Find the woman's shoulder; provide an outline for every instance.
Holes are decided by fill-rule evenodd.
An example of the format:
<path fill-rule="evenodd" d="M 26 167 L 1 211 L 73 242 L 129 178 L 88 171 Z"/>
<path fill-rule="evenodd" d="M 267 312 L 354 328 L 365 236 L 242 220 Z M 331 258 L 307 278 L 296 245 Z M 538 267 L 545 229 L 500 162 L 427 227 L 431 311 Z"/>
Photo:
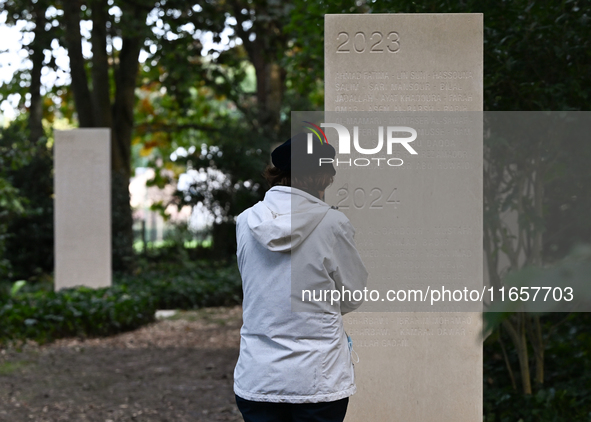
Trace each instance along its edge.
<path fill-rule="evenodd" d="M 349 222 L 348 218 L 342 210 L 339 210 L 339 208 L 335 206 L 330 206 L 327 212 L 327 216 L 330 216 L 333 220 L 341 222 Z"/>
<path fill-rule="evenodd" d="M 330 227 L 334 231 L 354 231 L 349 219 L 345 214 L 336 207 L 332 206 L 328 210 L 325 217 L 323 221 L 324 225 Z"/>

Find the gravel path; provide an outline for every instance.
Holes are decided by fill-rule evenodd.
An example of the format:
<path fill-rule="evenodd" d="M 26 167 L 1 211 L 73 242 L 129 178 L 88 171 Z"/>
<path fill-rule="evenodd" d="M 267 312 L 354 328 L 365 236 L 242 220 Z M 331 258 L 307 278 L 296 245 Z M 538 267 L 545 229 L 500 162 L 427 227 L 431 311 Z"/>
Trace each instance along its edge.
<path fill-rule="evenodd" d="M 65 339 L 40 347 L 33 344 L 25 346 L 21 352 L 11 349 L 0 351 L 0 422 L 37 421 L 41 422 L 68 421 L 117 422 L 121 421 L 172 422 L 242 421 L 235 404 L 232 388 L 232 373 L 238 356 L 241 307 L 229 308 L 210 308 L 192 312 L 184 312 L 134 331 L 107 338 L 83 340 Z"/>

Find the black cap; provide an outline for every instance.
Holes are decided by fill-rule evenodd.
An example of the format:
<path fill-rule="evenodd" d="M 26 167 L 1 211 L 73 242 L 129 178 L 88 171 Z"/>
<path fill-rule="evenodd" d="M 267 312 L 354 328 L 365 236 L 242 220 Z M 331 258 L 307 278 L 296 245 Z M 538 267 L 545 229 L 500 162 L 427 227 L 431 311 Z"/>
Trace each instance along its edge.
<path fill-rule="evenodd" d="M 325 158 L 334 159 L 336 155 L 334 147 L 326 142 L 322 142 L 313 134 L 312 154 L 307 154 L 307 144 L 308 134 L 301 131 L 273 150 L 271 155 L 273 165 L 283 171 L 290 171 L 296 174 L 304 174 L 327 173 L 334 176 L 336 171 L 332 163 L 323 163 L 320 166 L 320 158 Z M 295 165 L 292 167 L 292 160 Z"/>

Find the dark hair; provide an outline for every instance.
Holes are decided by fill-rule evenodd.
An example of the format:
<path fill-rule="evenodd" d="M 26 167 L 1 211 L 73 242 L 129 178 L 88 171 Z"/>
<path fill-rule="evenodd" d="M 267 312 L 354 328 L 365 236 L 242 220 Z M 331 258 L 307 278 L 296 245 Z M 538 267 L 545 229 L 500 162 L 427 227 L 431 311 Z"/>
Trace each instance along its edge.
<path fill-rule="evenodd" d="M 296 176 L 292 175 L 290 171 L 281 170 L 274 166 L 270 165 L 264 171 L 263 175 L 270 187 L 277 186 L 291 186 L 302 190 L 318 198 L 318 191 L 324 191 L 333 182 L 334 176 L 325 172 L 306 175 L 300 175 Z"/>

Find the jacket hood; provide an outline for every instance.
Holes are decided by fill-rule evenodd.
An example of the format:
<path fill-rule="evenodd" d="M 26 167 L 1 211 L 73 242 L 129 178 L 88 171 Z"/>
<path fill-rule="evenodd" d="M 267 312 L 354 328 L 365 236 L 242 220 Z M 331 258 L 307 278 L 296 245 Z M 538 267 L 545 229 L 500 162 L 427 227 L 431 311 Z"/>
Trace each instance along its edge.
<path fill-rule="evenodd" d="M 273 251 L 287 252 L 295 248 L 304 241 L 322 220 L 330 208 L 328 204 L 301 190 L 294 188 L 282 186 L 275 186 L 266 193 L 264 199 L 252 207 L 248 215 L 247 223 L 255 239 L 266 248 Z"/>

